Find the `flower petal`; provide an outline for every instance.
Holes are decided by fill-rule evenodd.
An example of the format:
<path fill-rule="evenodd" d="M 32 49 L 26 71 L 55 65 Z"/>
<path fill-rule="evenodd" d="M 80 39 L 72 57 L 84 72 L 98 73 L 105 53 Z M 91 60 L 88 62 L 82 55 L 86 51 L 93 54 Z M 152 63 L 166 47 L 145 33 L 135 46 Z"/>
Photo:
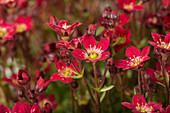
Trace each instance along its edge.
<path fill-rule="evenodd" d="M 54 73 L 50 78 L 51 81 L 56 81 L 61 80 L 60 74 L 61 74 L 59 71 L 58 73 Z"/>
<path fill-rule="evenodd" d="M 95 45 L 96 47 L 96 41 L 94 37 L 90 35 L 85 35 L 83 41 L 83 45 L 86 50 L 94 47 Z"/>
<path fill-rule="evenodd" d="M 72 51 L 73 56 L 79 59 L 83 60 L 87 59 L 86 58 L 87 53 L 83 50 L 79 49 L 76 49 Z"/>
<path fill-rule="evenodd" d="M 31 111 L 31 113 L 41 113 L 41 111 L 40 106 L 36 103 L 32 106 Z"/>
<path fill-rule="evenodd" d="M 134 9 L 137 10 L 142 10 L 146 7 L 143 5 L 134 5 Z"/>
<path fill-rule="evenodd" d="M 163 40 L 158 33 L 154 32 L 151 33 L 152 35 L 153 40 L 157 43 L 158 41 L 159 43 L 163 41 Z"/>
<path fill-rule="evenodd" d="M 136 47 L 132 46 L 130 48 L 129 46 L 126 50 L 127 57 L 130 59 L 134 59 L 135 57 L 139 56 L 139 51 Z"/>
<path fill-rule="evenodd" d="M 143 49 L 140 55 L 141 57 L 145 57 L 149 54 L 150 50 L 150 46 L 148 46 L 144 48 Z"/>
<path fill-rule="evenodd" d="M 127 102 L 122 102 L 121 104 L 129 108 L 134 109 L 135 109 L 135 105 L 131 103 Z"/>
<path fill-rule="evenodd" d="M 79 26 L 82 25 L 84 25 L 78 21 L 76 22 L 67 28 L 67 30 L 70 34 L 73 30 L 74 32 L 74 28 Z"/>
<path fill-rule="evenodd" d="M 118 25 L 122 26 L 126 24 L 129 20 L 129 16 L 127 14 L 123 13 L 119 15 Z"/>
<path fill-rule="evenodd" d="M 115 66 L 119 68 L 123 68 L 130 67 L 132 66 L 127 66 L 131 63 L 130 62 L 129 60 L 116 60 L 115 62 Z"/>
<path fill-rule="evenodd" d="M 147 108 L 148 106 L 150 109 L 151 105 L 153 109 L 151 110 L 154 111 L 160 109 L 162 106 L 162 104 L 158 102 L 151 102 L 147 104 Z"/>
<path fill-rule="evenodd" d="M 142 96 L 138 94 L 137 94 L 135 95 L 134 95 L 132 100 L 135 106 L 139 106 L 137 105 L 141 106 L 146 104 L 145 98 Z"/>
<path fill-rule="evenodd" d="M 70 77 L 62 77 L 62 79 L 61 79 L 63 83 L 68 83 L 72 81 L 72 78 Z"/>
<path fill-rule="evenodd" d="M 110 53 L 111 52 L 103 52 L 102 51 L 101 56 L 98 60 L 105 60 L 108 56 L 109 58 Z"/>
<path fill-rule="evenodd" d="M 170 33 L 168 33 L 165 37 L 164 42 L 168 44 L 170 44 Z"/>
<path fill-rule="evenodd" d="M 101 39 L 98 43 L 96 48 L 100 48 L 100 50 L 105 51 L 109 46 L 109 40 L 106 38 L 102 38 L 104 39 Z"/>

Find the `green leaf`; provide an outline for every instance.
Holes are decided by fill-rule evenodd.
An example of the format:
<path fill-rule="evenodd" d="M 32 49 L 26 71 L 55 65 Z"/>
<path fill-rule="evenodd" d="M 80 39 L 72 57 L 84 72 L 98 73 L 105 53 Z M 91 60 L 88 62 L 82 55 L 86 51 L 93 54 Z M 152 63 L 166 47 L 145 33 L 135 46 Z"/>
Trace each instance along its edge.
<path fill-rule="evenodd" d="M 158 84 L 164 87 L 166 86 L 160 82 L 155 82 Z"/>
<path fill-rule="evenodd" d="M 167 72 L 165 74 L 168 86 L 169 86 L 169 76 Z"/>
<path fill-rule="evenodd" d="M 100 89 L 100 92 L 105 92 L 112 89 L 114 86 L 115 85 L 111 85 L 107 87 L 105 86 L 104 88 Z"/>
<path fill-rule="evenodd" d="M 98 92 L 100 92 L 100 89 L 92 87 L 92 89 Z"/>
<path fill-rule="evenodd" d="M 103 92 L 100 98 L 100 104 L 102 102 L 106 94 L 106 92 Z"/>
<path fill-rule="evenodd" d="M 74 73 L 78 76 L 70 76 L 72 75 L 68 76 L 74 79 L 79 79 L 83 77 L 84 71 L 84 67 L 82 71 L 80 75 L 78 72 L 77 72 L 71 69 L 73 72 Z"/>

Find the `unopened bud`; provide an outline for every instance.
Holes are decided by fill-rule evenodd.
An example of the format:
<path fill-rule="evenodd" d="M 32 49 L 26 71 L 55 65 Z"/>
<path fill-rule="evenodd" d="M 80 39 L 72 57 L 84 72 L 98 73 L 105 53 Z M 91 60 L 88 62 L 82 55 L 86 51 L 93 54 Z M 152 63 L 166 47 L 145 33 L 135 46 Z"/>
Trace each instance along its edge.
<path fill-rule="evenodd" d="M 18 83 L 21 83 L 19 84 L 24 85 L 28 83 L 30 79 L 29 75 L 27 71 L 23 69 L 19 70 L 19 71 L 17 75 L 17 79 Z"/>
<path fill-rule="evenodd" d="M 52 113 L 52 107 L 48 102 L 44 105 L 43 112 L 44 113 Z"/>

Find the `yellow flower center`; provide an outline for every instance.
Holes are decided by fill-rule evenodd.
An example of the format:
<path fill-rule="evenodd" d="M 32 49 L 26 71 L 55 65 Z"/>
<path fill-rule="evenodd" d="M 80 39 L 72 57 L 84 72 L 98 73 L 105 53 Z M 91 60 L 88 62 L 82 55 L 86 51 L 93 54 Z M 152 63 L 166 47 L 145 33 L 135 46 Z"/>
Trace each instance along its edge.
<path fill-rule="evenodd" d="M 148 104 L 143 105 L 143 102 L 141 106 L 139 105 L 141 104 L 137 103 L 138 107 L 137 105 L 136 110 L 141 112 L 148 113 L 152 112 L 153 107 L 152 106 L 148 107 L 145 106 Z"/>
<path fill-rule="evenodd" d="M 161 44 L 158 42 L 157 41 L 157 46 L 160 47 L 167 48 L 165 49 L 170 49 L 170 43 L 161 42 L 160 40 Z"/>
<path fill-rule="evenodd" d="M 63 69 L 60 76 L 63 77 L 69 77 L 71 75 L 72 71 L 70 69 L 66 68 L 64 69 Z M 60 71 L 59 69 L 58 71 Z"/>
<path fill-rule="evenodd" d="M 132 63 L 131 65 L 133 66 L 137 66 L 143 59 L 141 56 L 136 56 L 138 57 L 134 57 L 134 59 L 131 59 Z"/>
<path fill-rule="evenodd" d="M 1 27 L 0 28 L 0 37 L 3 37 L 7 35 L 7 30 L 5 28 Z"/>
<path fill-rule="evenodd" d="M 16 24 L 17 30 L 16 28 L 16 32 L 22 32 L 26 30 L 27 28 L 28 27 L 24 24 Z"/>
<path fill-rule="evenodd" d="M 67 25 L 66 23 L 62 25 L 62 28 L 66 29 L 70 26 L 68 25 Z"/>
<path fill-rule="evenodd" d="M 131 2 L 130 4 L 124 4 L 123 8 L 124 6 L 124 9 L 129 10 L 133 10 L 133 4 L 135 3 Z"/>
<path fill-rule="evenodd" d="M 91 53 L 89 56 L 89 58 L 93 60 L 97 58 L 98 56 L 98 54 L 96 53 Z"/>
<path fill-rule="evenodd" d="M 116 39 L 116 43 L 119 45 L 124 44 L 126 40 L 125 37 L 119 37 Z"/>

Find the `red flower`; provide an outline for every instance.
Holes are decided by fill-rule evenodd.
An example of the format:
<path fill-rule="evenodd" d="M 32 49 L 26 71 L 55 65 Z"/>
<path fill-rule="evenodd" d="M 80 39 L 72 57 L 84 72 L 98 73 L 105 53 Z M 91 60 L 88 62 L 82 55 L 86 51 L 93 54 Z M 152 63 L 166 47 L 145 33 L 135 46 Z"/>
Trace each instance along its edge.
<path fill-rule="evenodd" d="M 48 26 L 50 27 L 55 31 L 56 31 L 57 34 L 61 36 L 61 39 L 68 41 L 70 40 L 69 36 L 71 36 L 74 31 L 75 28 L 81 25 L 84 25 L 78 21 L 71 25 L 68 25 L 68 22 L 66 20 L 62 20 L 58 22 L 58 21 L 57 17 L 50 17 L 50 21 L 51 22 L 47 21 Z"/>
<path fill-rule="evenodd" d="M 164 26 L 166 30 L 170 30 L 170 16 L 166 16 L 164 17 L 163 26 Z"/>
<path fill-rule="evenodd" d="M 12 78 L 6 78 L 6 77 L 1 79 L 2 81 L 12 84 L 14 86 L 18 86 L 19 84 L 17 80 L 17 75 L 16 74 L 12 74 Z"/>
<path fill-rule="evenodd" d="M 102 32 L 102 33 L 104 36 L 105 37 L 109 39 L 109 38 L 113 37 L 113 34 L 114 30 L 112 30 L 104 29 Z"/>
<path fill-rule="evenodd" d="M 97 43 L 99 44 L 96 44 L 95 38 L 93 36 L 89 35 L 85 35 L 83 40 L 83 44 L 84 48 L 88 51 L 87 52 L 83 50 L 79 49 L 77 49 L 73 50 L 72 55 L 73 53 L 73 56 L 79 59 L 83 60 L 88 59 L 86 62 L 95 62 L 99 60 L 103 60 L 107 58 L 110 54 L 109 52 L 103 52 L 108 48 L 109 44 L 109 40 L 106 38 L 104 38 Z"/>
<path fill-rule="evenodd" d="M 12 111 L 12 113 L 30 113 L 31 109 L 31 107 L 28 103 L 24 102 L 25 103 L 19 102 L 17 102 L 13 108 Z"/>
<path fill-rule="evenodd" d="M 76 75 L 72 70 L 76 71 L 72 64 L 69 66 L 67 66 L 65 62 L 60 60 L 59 60 L 55 62 L 55 65 L 58 71 L 58 72 L 53 74 L 50 79 L 52 81 L 56 81 L 60 80 L 64 83 L 68 83 L 71 82 L 72 78 L 68 76 L 72 75 L 70 76 L 76 76 Z M 77 60 L 72 60 L 72 61 L 75 65 L 76 67 L 78 64 Z"/>
<path fill-rule="evenodd" d="M 40 107 L 37 103 L 34 103 L 31 109 L 31 112 L 29 113 L 42 113 Z"/>
<path fill-rule="evenodd" d="M 28 73 L 27 70 L 22 69 L 18 71 L 17 78 L 18 83 L 22 84 L 23 85 L 27 84 L 29 82 L 30 78 Z"/>
<path fill-rule="evenodd" d="M 36 87 L 36 91 L 41 92 L 45 91 L 49 84 L 50 84 L 50 80 L 48 79 L 44 80 L 44 78 L 43 80 L 41 76 L 37 82 Z"/>
<path fill-rule="evenodd" d="M 114 52 L 117 52 L 125 46 L 126 46 L 131 42 L 131 38 L 130 37 L 131 31 L 129 29 L 125 29 L 125 30 L 122 28 L 118 26 L 115 28 L 115 33 L 113 41 L 113 44 L 117 44 L 112 48 L 116 51 Z"/>
<path fill-rule="evenodd" d="M 170 113 L 170 106 L 169 104 L 166 108 L 162 108 L 160 109 L 160 113 Z"/>
<path fill-rule="evenodd" d="M 31 20 L 33 19 L 31 17 L 27 17 L 25 18 L 22 16 L 17 16 L 19 17 L 15 20 L 16 32 L 16 33 L 20 33 L 30 30 L 32 27 Z"/>
<path fill-rule="evenodd" d="M 16 29 L 14 25 L 15 24 L 7 24 L 4 20 L 1 24 L 0 22 L 0 38 L 2 38 L 8 40 L 13 40 L 13 36 L 15 33 L 15 29 Z"/>
<path fill-rule="evenodd" d="M 162 8 L 167 9 L 169 7 L 170 1 L 168 0 L 162 0 Z"/>
<path fill-rule="evenodd" d="M 155 70 L 150 68 L 146 68 L 145 70 L 147 74 L 148 73 L 149 74 L 152 81 L 155 82 L 159 82 L 163 81 L 163 75 L 161 73 L 161 69 L 160 64 L 158 61 L 156 66 L 157 70 Z"/>
<path fill-rule="evenodd" d="M 126 11 L 131 13 L 132 12 L 136 10 L 141 10 L 145 8 L 145 6 L 143 5 L 136 5 L 136 0 L 118 0 L 118 5 L 123 9 Z M 140 2 L 139 4 L 141 4 Z"/>
<path fill-rule="evenodd" d="M 124 102 L 122 102 L 122 106 L 123 105 L 134 110 L 131 111 L 134 113 L 139 113 L 143 112 L 148 113 L 154 113 L 154 111 L 156 111 L 162 107 L 162 104 L 157 102 L 151 102 L 147 104 L 144 97 L 140 95 L 136 94 L 135 96 L 134 94 L 132 101 L 133 101 L 133 105 L 132 103 Z"/>
<path fill-rule="evenodd" d="M 10 4 L 14 2 L 16 2 L 16 0 L 0 0 L 0 4 L 6 5 L 4 4 Z"/>
<path fill-rule="evenodd" d="M 126 53 L 128 57 L 130 60 L 118 60 L 115 62 L 115 66 L 119 68 L 123 68 L 123 70 L 130 69 L 137 69 L 142 66 L 143 66 L 145 61 L 150 59 L 151 58 L 146 55 L 148 55 L 150 51 L 150 47 L 148 46 L 144 48 L 143 49 L 141 53 L 139 53 L 139 51 L 136 47 L 132 46 L 130 47 L 128 47 L 126 51 Z"/>
<path fill-rule="evenodd" d="M 0 105 L 0 113 L 11 113 L 11 110 L 5 106 L 4 105 Z"/>
<path fill-rule="evenodd" d="M 109 28 L 113 28 L 114 26 L 121 25 L 122 26 L 126 24 L 129 20 L 129 16 L 127 14 L 123 13 L 118 15 L 117 12 L 116 13 L 113 9 L 112 11 L 110 7 L 106 7 L 103 13 L 103 14 L 99 19 L 99 25 L 103 27 Z"/>
<path fill-rule="evenodd" d="M 148 14 L 146 18 L 145 23 L 147 27 L 154 27 L 158 25 L 159 25 L 158 17 L 154 14 Z"/>
<path fill-rule="evenodd" d="M 155 42 L 148 41 L 148 43 L 149 43 L 154 46 L 154 47 L 165 51 L 170 52 L 170 33 L 168 33 L 165 37 L 164 42 L 160 35 L 155 32 L 152 32 L 152 37 Z"/>
<path fill-rule="evenodd" d="M 47 97 L 43 94 L 41 94 L 38 98 L 38 104 L 42 107 L 47 103 L 49 103 L 52 107 L 54 111 L 57 107 L 58 105 L 59 104 L 55 102 L 55 98 L 56 99 L 54 95 L 52 94 L 51 94 Z"/>

